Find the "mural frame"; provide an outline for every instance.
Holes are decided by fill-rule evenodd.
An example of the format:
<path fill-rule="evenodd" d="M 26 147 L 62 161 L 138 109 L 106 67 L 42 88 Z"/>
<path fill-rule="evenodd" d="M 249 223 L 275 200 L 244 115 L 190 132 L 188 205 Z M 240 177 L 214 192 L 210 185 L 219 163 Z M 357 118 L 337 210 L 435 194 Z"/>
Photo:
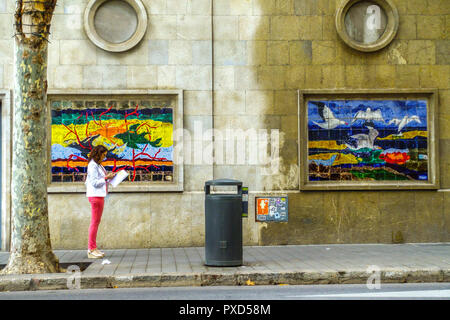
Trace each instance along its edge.
<path fill-rule="evenodd" d="M 155 181 L 147 182 L 124 182 L 115 188 L 111 188 L 110 193 L 143 192 L 184 192 L 184 172 L 183 157 L 179 150 L 183 150 L 183 90 L 82 90 L 78 91 L 56 90 L 49 90 L 47 96 L 47 110 L 49 122 L 47 126 L 48 130 L 48 137 L 51 137 L 51 102 L 62 98 L 75 99 L 104 98 L 110 99 L 113 98 L 120 100 L 125 98 L 134 99 L 140 99 L 158 96 L 172 96 L 175 102 L 173 121 L 173 130 L 177 132 L 177 137 L 178 141 L 174 141 L 174 158 L 173 171 L 173 178 L 172 182 L 159 182 Z M 49 160 L 48 164 L 47 177 L 48 184 L 47 193 L 86 193 L 84 182 L 75 182 L 71 183 L 59 182 L 51 182 L 51 161 Z M 51 138 L 47 140 L 48 159 L 51 158 Z"/>
<path fill-rule="evenodd" d="M 324 89 L 322 90 L 298 90 L 299 126 L 298 132 L 300 172 L 299 179 L 299 189 L 302 190 L 410 190 L 439 189 L 440 185 L 439 176 L 439 161 L 438 157 L 439 153 L 438 122 L 438 89 L 360 89 L 346 90 Z M 388 99 L 407 100 L 417 100 L 421 99 L 427 101 L 427 126 L 428 134 L 427 138 L 428 158 L 427 162 L 428 168 L 428 177 L 427 181 L 408 180 L 404 181 L 389 180 L 379 181 L 309 181 L 308 146 L 309 139 L 308 120 L 308 109 L 307 105 L 310 100 L 318 100 L 384 100 Z"/>

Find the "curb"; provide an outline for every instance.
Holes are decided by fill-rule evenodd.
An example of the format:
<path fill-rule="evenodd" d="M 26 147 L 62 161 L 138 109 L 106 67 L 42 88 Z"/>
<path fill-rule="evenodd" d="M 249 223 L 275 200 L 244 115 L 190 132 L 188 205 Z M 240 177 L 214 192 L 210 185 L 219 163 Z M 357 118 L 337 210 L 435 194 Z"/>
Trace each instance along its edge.
<path fill-rule="evenodd" d="M 130 288 L 156 287 L 193 286 L 234 286 L 257 285 L 304 285 L 327 284 L 366 284 L 371 274 L 364 271 L 340 271 L 336 272 L 294 271 L 270 272 L 258 271 L 260 272 L 185 273 L 186 274 L 174 273 L 154 274 L 148 273 L 140 274 L 107 276 L 98 274 L 91 275 L 75 274 L 46 274 L 8 275 L 0 276 L 0 292 L 13 291 L 58 290 L 81 289 Z M 433 269 L 410 270 L 400 269 L 387 269 L 379 272 L 380 283 L 409 283 L 432 282 L 450 282 L 450 269 L 445 270 Z"/>

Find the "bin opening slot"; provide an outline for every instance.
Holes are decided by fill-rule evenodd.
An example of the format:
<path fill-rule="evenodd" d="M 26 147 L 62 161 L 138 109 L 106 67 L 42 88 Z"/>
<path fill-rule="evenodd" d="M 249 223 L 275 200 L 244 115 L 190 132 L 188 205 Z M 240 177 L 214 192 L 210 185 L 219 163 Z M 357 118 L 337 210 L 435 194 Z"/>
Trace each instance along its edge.
<path fill-rule="evenodd" d="M 211 186 L 210 193 L 211 194 L 237 194 L 239 193 L 238 188 L 237 186 Z"/>

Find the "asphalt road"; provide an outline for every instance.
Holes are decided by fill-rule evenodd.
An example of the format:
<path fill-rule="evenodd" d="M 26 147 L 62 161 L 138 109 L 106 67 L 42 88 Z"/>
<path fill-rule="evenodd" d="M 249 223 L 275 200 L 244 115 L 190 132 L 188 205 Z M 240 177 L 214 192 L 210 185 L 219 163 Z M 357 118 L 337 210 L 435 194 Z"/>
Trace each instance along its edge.
<path fill-rule="evenodd" d="M 173 287 L 151 288 L 107 289 L 67 290 L 47 291 L 15 292 L 0 292 L 0 300 L 130 300 L 250 300 L 367 300 L 379 299 L 386 300 L 397 299 L 406 300 L 415 299 L 450 300 L 450 283 L 427 283 L 423 284 L 382 284 L 380 289 L 368 289 L 366 285 L 316 285 L 298 286 L 284 285 L 274 286 L 202 287 Z"/>

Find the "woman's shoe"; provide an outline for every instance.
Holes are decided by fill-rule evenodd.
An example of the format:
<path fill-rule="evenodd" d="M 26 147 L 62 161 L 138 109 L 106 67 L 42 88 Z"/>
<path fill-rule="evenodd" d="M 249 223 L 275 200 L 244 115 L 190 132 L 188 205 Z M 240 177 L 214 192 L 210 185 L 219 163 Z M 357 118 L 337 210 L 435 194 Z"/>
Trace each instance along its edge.
<path fill-rule="evenodd" d="M 88 250 L 87 254 L 88 256 L 88 258 L 93 259 L 99 259 L 103 258 L 103 254 L 102 256 L 96 249 L 92 250 Z"/>
<path fill-rule="evenodd" d="M 97 247 L 96 249 L 93 250 L 95 251 L 99 254 L 102 255 L 103 258 L 105 255 L 105 253 L 99 250 L 98 249 Z"/>

